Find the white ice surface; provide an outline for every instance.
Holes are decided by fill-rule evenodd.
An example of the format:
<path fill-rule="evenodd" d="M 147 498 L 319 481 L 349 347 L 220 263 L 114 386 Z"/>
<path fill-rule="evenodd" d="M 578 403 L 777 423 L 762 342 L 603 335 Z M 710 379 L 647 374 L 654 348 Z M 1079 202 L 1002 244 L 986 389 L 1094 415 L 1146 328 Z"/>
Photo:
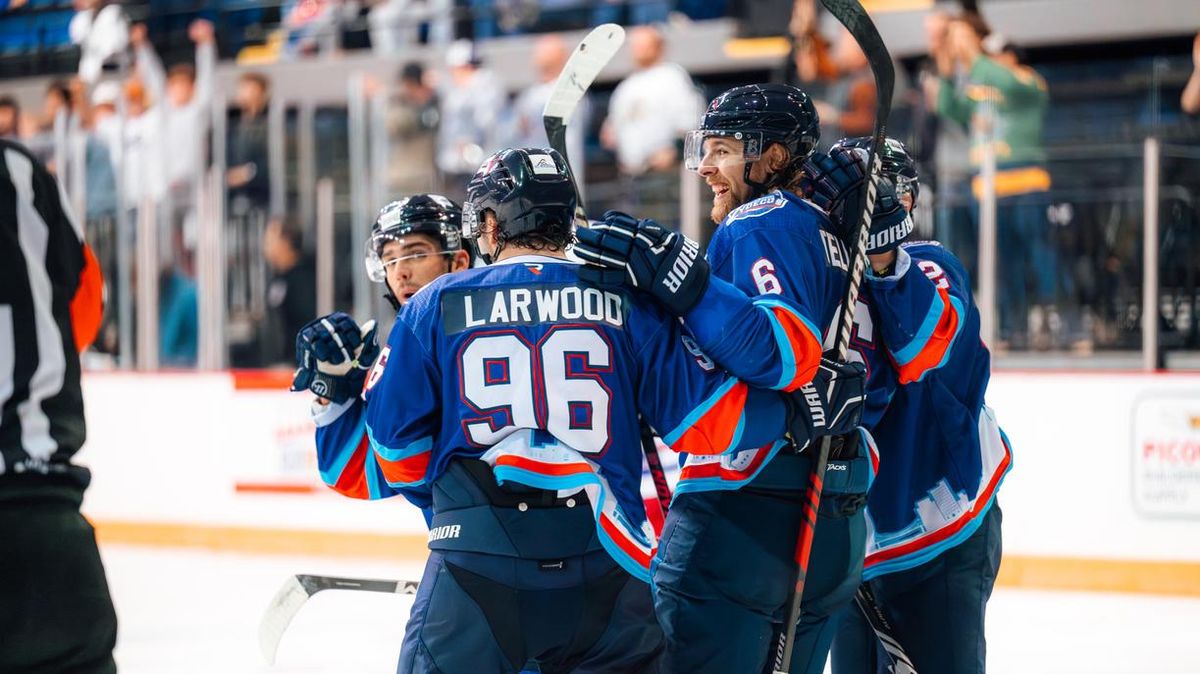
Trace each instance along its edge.
<path fill-rule="evenodd" d="M 279 674 L 391 674 L 413 598 L 361 592 L 327 592 L 318 594 L 300 611 L 282 640 L 276 665 L 270 668 L 262 660 L 255 641 L 260 614 L 287 577 L 299 573 L 394 579 L 420 577 L 420 563 L 251 555 L 111 545 L 101 549 L 121 624 L 116 658 L 122 674 L 244 673 Z M 1200 600 L 1132 595 L 1027 591 L 998 588 L 989 606 L 988 634 L 989 672 L 996 674 L 1086 673 L 1093 674 L 1200 674 Z"/>

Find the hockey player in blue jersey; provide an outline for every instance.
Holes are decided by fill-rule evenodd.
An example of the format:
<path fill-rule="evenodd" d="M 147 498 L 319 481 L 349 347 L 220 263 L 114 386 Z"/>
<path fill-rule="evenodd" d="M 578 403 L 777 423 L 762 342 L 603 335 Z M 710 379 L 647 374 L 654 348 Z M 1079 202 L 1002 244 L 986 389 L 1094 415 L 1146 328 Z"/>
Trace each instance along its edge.
<path fill-rule="evenodd" d="M 984 401 L 991 358 L 979 335 L 979 314 L 973 303 L 968 274 L 954 255 L 933 240 L 901 243 L 911 229 L 878 217 L 872 225 L 863 291 L 879 316 L 883 343 L 899 374 L 901 385 L 882 418 L 871 429 L 880 449 L 879 471 L 868 498 L 868 552 L 863 576 L 920 674 L 982 674 L 985 670 L 985 610 L 998 570 L 1001 553 L 1001 513 L 995 495 L 1012 462 L 1010 446 Z M 869 148 L 869 137 L 837 142 L 828 157 L 816 155 L 805 170 L 814 177 L 812 199 L 835 211 L 863 181 L 862 165 L 852 151 Z M 846 609 L 833 650 L 834 674 L 886 674 L 889 670 L 871 629 L 859 612 Z M 911 211 L 920 190 L 915 166 L 902 144 L 890 138 L 880 152 L 884 177 L 892 180 L 904 206 Z"/>
<path fill-rule="evenodd" d="M 752 384 L 785 391 L 805 390 L 821 361 L 822 345 L 833 341 L 832 329 L 845 291 L 849 255 L 824 212 L 794 192 L 803 176 L 801 167 L 820 137 L 817 114 L 806 93 L 785 85 L 751 85 L 734 88 L 714 99 L 684 145 L 688 168 L 698 171 L 713 191 L 712 219 L 719 224 L 704 260 L 690 242 L 676 255 L 667 254 L 669 237 L 653 222 L 611 212 L 596 227 L 580 232 L 575 254 L 590 263 L 580 274 L 602 284 L 629 284 L 650 295 L 682 319 L 700 348 L 725 370 Z M 796 575 L 794 552 L 804 510 L 804 494 L 813 464 L 804 439 L 780 437 L 754 450 L 725 456 L 687 458 L 654 565 L 656 611 L 663 626 L 675 672 L 768 672 L 771 653 L 788 610 L 788 595 Z M 862 507 L 873 472 L 874 449 L 865 431 L 835 440 L 832 468 L 827 471 L 791 667 L 793 672 L 821 672 L 835 632 L 837 612 L 850 601 L 860 580 L 866 534 Z M 869 306 L 857 307 L 850 358 L 863 362 L 868 379 L 864 426 L 878 420 L 895 385 L 895 374 L 879 346 Z"/>
<path fill-rule="evenodd" d="M 662 640 L 646 584 L 656 541 L 647 524 L 639 492 L 641 461 L 638 414 L 654 425 L 676 450 L 709 456 L 770 443 L 788 428 L 800 439 L 854 428 L 863 383 L 853 369 L 824 364 L 817 375 L 832 396 L 807 400 L 801 412 L 790 396 L 751 387 L 719 371 L 697 350 L 686 347 L 678 322 L 644 296 L 584 284 L 563 252 L 571 240 L 575 198 L 565 161 L 553 150 L 505 150 L 489 159 L 469 185 L 462 226 L 490 266 L 441 277 L 414 295 L 400 313 L 386 345 L 367 378 L 363 399 L 351 398 L 344 414 L 359 414 L 359 438 L 319 447 L 326 472 L 362 481 L 372 498 L 401 494 L 431 514 L 430 556 L 406 631 L 399 672 L 515 672 L 528 665 L 544 672 L 658 672 Z M 307 362 L 349 360 L 352 351 L 314 349 Z M 356 326 L 336 333 L 348 348 L 359 333 Z"/>
<path fill-rule="evenodd" d="M 333 458 L 344 456 L 338 450 L 353 438 L 360 439 L 363 408 L 352 408 L 362 389 L 367 372 L 380 351 L 374 337 L 375 321 L 368 321 L 360 329 L 347 314 L 337 312 L 317 319 L 303 327 L 297 337 L 298 370 L 291 388 L 295 391 L 312 390 L 320 391 L 312 406 L 312 415 L 317 426 L 318 466 L 321 476 L 329 487 L 349 497 L 369 499 L 372 493 L 362 471 L 329 464 Z M 384 286 L 384 297 L 397 312 L 420 289 L 440 276 L 470 268 L 472 261 L 471 249 L 463 244 L 461 233 L 461 207 L 446 197 L 436 194 L 418 194 L 388 203 L 378 213 L 365 246 L 364 261 L 368 277 Z M 336 365 L 329 362 L 334 352 L 341 357 Z"/>

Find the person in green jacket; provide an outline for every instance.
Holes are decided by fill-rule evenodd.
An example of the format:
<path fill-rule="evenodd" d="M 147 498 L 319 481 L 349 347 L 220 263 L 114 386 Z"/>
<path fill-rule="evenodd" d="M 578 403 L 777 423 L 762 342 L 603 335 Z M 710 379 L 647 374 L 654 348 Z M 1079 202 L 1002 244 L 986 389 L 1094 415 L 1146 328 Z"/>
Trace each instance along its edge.
<path fill-rule="evenodd" d="M 1036 71 L 1020 63 L 1017 48 L 995 32 L 983 39 L 980 23 L 962 19 L 951 20 L 944 49 L 935 55 L 939 73 L 936 101 L 937 114 L 963 125 L 971 134 L 972 191 L 977 201 L 983 193 L 981 170 L 985 148 L 990 143 L 996 157 L 997 245 L 1007 263 L 998 288 L 1000 348 L 1022 346 L 1026 338 L 1031 303 L 1048 309 L 1060 291 L 1067 291 L 1069 279 L 1057 261 L 1046 214 L 1051 178 L 1046 168 L 1042 134 L 1048 103 L 1047 84 Z"/>

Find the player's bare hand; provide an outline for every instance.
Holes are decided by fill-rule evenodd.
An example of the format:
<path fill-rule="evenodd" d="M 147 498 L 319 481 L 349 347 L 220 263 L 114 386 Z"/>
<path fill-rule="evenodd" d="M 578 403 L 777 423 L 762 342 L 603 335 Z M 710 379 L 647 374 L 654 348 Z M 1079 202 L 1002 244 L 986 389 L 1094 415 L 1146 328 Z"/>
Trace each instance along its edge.
<path fill-rule="evenodd" d="M 135 47 L 141 47 L 148 44 L 148 29 L 144 23 L 136 23 L 131 26 L 129 33 L 130 43 Z"/>
<path fill-rule="evenodd" d="M 207 44 L 212 43 L 215 39 L 215 30 L 212 23 L 203 19 L 197 19 L 190 24 L 188 30 L 188 36 L 191 41 L 196 44 Z"/>

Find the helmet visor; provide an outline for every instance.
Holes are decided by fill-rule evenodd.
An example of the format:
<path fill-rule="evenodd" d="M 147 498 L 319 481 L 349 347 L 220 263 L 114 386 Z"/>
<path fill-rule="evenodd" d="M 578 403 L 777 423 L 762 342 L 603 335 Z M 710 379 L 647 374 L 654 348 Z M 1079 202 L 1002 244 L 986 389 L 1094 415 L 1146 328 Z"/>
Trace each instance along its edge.
<path fill-rule="evenodd" d="M 383 233 L 374 236 L 365 243 L 364 262 L 368 278 L 373 282 L 382 283 L 386 281 L 388 270 L 396 266 L 406 267 L 417 265 L 432 256 L 444 257 L 454 255 L 457 251 L 442 250 L 440 246 L 435 246 L 426 241 L 408 236 Z M 399 245 L 389 247 L 388 244 L 393 242 Z"/>
<path fill-rule="evenodd" d="M 763 135 L 761 131 L 699 129 L 691 131 L 686 135 L 684 145 L 685 165 L 688 170 L 698 171 L 706 167 L 720 167 L 724 165 L 743 164 L 760 159 L 763 145 Z"/>

